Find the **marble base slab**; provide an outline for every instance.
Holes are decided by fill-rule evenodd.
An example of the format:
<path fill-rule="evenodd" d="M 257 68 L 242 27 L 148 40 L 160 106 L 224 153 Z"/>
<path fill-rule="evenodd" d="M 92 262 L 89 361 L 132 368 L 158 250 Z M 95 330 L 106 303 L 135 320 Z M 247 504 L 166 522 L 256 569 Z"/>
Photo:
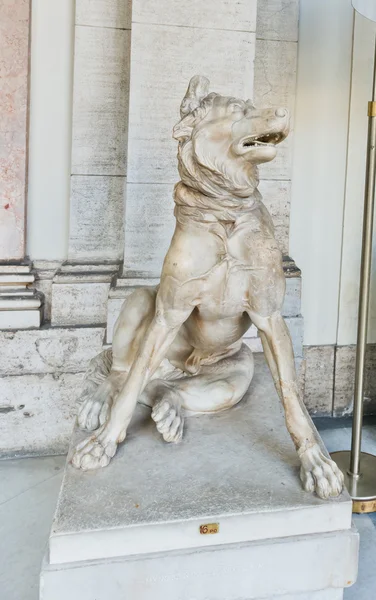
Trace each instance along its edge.
<path fill-rule="evenodd" d="M 320 534 L 294 537 L 244 544 L 226 545 L 175 552 L 153 554 L 100 561 L 89 561 L 59 565 L 44 564 L 41 573 L 40 600 L 122 600 L 256 600 L 267 599 L 290 600 L 338 600 L 342 598 L 343 588 L 355 582 L 357 571 L 358 536 L 354 529 L 330 534 Z"/>
<path fill-rule="evenodd" d="M 272 598 L 290 594 L 291 599 L 317 599 L 312 593 L 328 589 L 328 595 L 316 596 L 328 600 L 340 598 L 338 591 L 355 581 L 357 568 L 357 535 L 351 528 L 351 501 L 346 491 L 339 498 L 326 501 L 303 491 L 298 477 L 299 465 L 295 450 L 285 427 L 284 416 L 263 356 L 255 356 L 255 375 L 248 394 L 237 407 L 214 416 L 198 416 L 187 419 L 185 435 L 180 445 L 166 445 L 155 428 L 148 408 L 139 405 L 129 430 L 127 439 L 110 465 L 103 470 L 83 473 L 67 465 L 49 541 L 49 556 L 42 573 L 43 599 L 118 600 L 126 598 L 141 600 L 161 598 L 165 600 L 218 600 Z M 202 535 L 201 525 L 218 523 L 218 534 Z M 74 444 L 85 434 L 75 431 Z M 92 579 L 98 584 L 91 588 Z"/>

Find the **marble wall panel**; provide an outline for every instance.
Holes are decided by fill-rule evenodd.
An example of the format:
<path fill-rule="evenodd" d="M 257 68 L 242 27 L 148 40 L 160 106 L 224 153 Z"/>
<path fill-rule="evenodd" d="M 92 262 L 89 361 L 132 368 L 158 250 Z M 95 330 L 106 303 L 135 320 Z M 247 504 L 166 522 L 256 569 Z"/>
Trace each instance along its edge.
<path fill-rule="evenodd" d="M 175 225 L 175 219 L 173 213 L 174 204 L 173 199 L 173 184 L 127 184 L 126 225 L 124 259 L 124 274 L 128 276 L 145 277 L 159 277 L 166 252 L 169 246 Z"/>
<path fill-rule="evenodd" d="M 131 20 L 132 0 L 76 0 L 76 25 L 82 25 L 96 27 L 103 27 L 125 29 L 130 29 L 131 25 Z"/>
<path fill-rule="evenodd" d="M 304 399 L 306 405 L 309 410 L 311 415 L 320 416 L 331 416 L 333 405 L 334 377 L 335 348 L 332 344 L 327 346 L 304 346 L 305 378 L 304 386 L 305 390 Z"/>
<path fill-rule="evenodd" d="M 257 38 L 270 40 L 293 41 L 298 41 L 299 0 L 258 0 L 257 7 Z"/>
<path fill-rule="evenodd" d="M 94 27 L 76 26 L 73 108 L 72 153 L 72 174 L 109 175 L 125 175 L 126 171 L 127 128 L 128 118 L 129 74 L 130 31 L 103 27 Z"/>
<path fill-rule="evenodd" d="M 291 185 L 291 181 L 275 180 L 260 180 L 259 190 L 263 197 L 263 201 L 268 210 L 271 215 L 275 229 L 275 235 L 278 243 L 283 253 L 287 255 L 289 247 L 289 223 L 290 207 Z"/>
<path fill-rule="evenodd" d="M 23 259 L 25 250 L 25 197 L 27 186 L 27 129 L 28 105 L 30 0 L 6 0 L 0 3 L 0 83 L 1 87 L 0 104 L 0 260 Z"/>
<path fill-rule="evenodd" d="M 124 249 L 123 217 L 125 198 L 125 177 L 99 176 L 72 176 L 71 183 L 70 223 L 69 236 L 69 259 L 77 261 L 81 260 L 85 262 L 89 260 L 121 260 Z"/>
<path fill-rule="evenodd" d="M 177 2 L 173 0 L 133 0 L 133 22 L 167 25 L 172 25 L 188 27 L 207 28 L 221 30 L 256 31 L 256 20 L 257 0 L 239 0 L 233 3 L 226 0 L 190 0 L 190 2 Z"/>
<path fill-rule="evenodd" d="M 280 106 L 288 108 L 291 114 L 291 132 L 287 139 L 278 146 L 277 157 L 271 162 L 260 166 L 260 175 L 262 179 L 290 179 L 293 141 L 293 117 L 295 105 L 297 58 L 297 43 L 271 40 L 257 39 L 256 43 L 254 89 L 254 99 L 256 106 Z"/>
<path fill-rule="evenodd" d="M 131 62 L 132 76 L 130 100 L 128 159 L 128 182 L 133 183 L 174 183 L 178 180 L 176 155 L 177 151 L 177 141 L 172 139 L 172 127 L 180 120 L 179 107 L 191 77 L 197 73 L 208 76 L 211 81 L 211 90 L 242 97 L 250 97 L 253 89 L 253 69 L 255 38 L 253 33 L 238 31 L 225 31 L 221 32 L 211 29 L 133 23 L 132 28 L 132 55 Z"/>

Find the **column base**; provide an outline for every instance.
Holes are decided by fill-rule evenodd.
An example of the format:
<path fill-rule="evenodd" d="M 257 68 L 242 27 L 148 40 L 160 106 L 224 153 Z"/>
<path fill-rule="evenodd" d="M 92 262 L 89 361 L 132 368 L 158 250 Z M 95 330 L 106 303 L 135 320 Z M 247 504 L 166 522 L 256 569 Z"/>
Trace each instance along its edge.
<path fill-rule="evenodd" d="M 0 329 L 22 329 L 37 328 L 41 326 L 43 319 L 43 309 L 44 299 L 43 294 L 28 286 L 33 284 L 35 280 L 35 276 L 31 269 L 31 265 L 25 264 L 5 264 L 0 266 Z"/>
<path fill-rule="evenodd" d="M 88 264 L 64 263 L 54 276 L 52 284 L 52 294 L 51 325 L 56 326 L 68 326 L 97 325 L 106 323 L 108 294 L 113 277 L 119 269 L 119 263 L 94 263 Z"/>

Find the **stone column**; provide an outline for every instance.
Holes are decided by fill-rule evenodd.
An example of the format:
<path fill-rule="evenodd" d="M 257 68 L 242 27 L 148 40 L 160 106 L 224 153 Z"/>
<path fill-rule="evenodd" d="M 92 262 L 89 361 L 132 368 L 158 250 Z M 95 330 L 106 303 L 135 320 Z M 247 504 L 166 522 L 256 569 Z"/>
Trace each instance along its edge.
<path fill-rule="evenodd" d="M 39 327 L 41 320 L 41 312 L 42 296 L 28 287 L 35 281 L 30 266 L 25 259 L 27 171 L 28 103 L 29 70 L 30 14 L 31 0 L 4 0 L 0 4 L 0 79 L 1 83 L 0 106 L 0 288 L 0 328 L 16 328 Z"/>
<path fill-rule="evenodd" d="M 54 277 L 52 287 L 51 325 L 63 325 L 100 324 L 106 322 L 108 292 L 113 275 L 118 269 L 123 256 L 123 222 L 126 166 L 129 78 L 130 22 L 130 4 L 122 0 L 76 0 L 73 109 L 71 186 L 68 260 Z"/>

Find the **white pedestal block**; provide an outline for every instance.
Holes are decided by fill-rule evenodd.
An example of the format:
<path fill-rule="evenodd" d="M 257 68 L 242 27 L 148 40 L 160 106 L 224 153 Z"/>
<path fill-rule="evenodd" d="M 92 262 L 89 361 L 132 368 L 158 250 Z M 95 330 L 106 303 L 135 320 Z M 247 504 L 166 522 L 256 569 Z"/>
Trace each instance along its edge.
<path fill-rule="evenodd" d="M 303 491 L 298 477 L 299 463 L 285 426 L 283 414 L 272 381 L 262 357 L 256 357 L 256 372 L 247 397 L 235 408 L 212 417 L 200 416 L 187 419 L 184 439 L 180 445 L 167 445 L 156 430 L 146 407 L 138 406 L 126 440 L 109 466 L 100 471 L 82 473 L 67 465 L 49 543 L 49 553 L 41 573 L 41 600 L 225 600 L 256 600 L 277 598 L 281 600 L 340 600 L 344 587 L 354 584 L 357 571 L 358 535 L 351 527 L 351 501 L 346 491 L 337 499 L 325 501 Z M 206 524 L 213 524 L 213 534 L 202 533 Z M 75 433 L 75 443 L 84 434 Z"/>

